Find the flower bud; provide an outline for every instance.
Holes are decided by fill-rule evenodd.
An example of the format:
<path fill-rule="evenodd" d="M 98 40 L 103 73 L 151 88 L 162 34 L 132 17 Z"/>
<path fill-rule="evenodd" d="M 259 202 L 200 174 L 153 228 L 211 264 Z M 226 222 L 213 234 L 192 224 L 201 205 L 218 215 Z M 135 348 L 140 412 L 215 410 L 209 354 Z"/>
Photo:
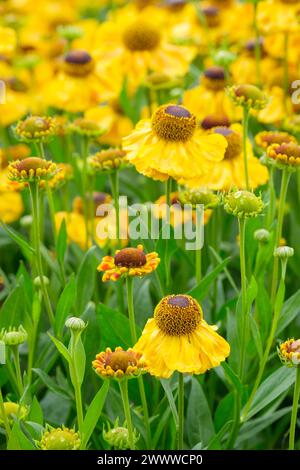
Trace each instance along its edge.
<path fill-rule="evenodd" d="M 113 429 L 108 422 L 108 430 L 103 429 L 103 438 L 109 445 L 115 449 L 119 450 L 123 450 L 130 449 L 129 440 L 129 433 L 127 428 L 125 427 L 118 426 L 118 419 L 115 423 Z M 133 436 L 134 446 L 139 439 L 139 435 L 134 430 Z"/>
<path fill-rule="evenodd" d="M 38 275 L 34 280 L 34 285 L 39 288 L 41 287 L 41 279 Z M 43 276 L 43 281 L 45 285 L 49 285 L 49 278 L 45 276 Z"/>
<path fill-rule="evenodd" d="M 258 109 L 256 110 L 263 109 L 268 103 L 268 99 L 264 92 L 257 87 L 253 85 L 249 84 L 242 84 L 238 85 L 231 86 L 227 91 L 229 96 L 232 100 L 237 106 L 242 106 L 244 107 Z"/>
<path fill-rule="evenodd" d="M 86 324 L 81 318 L 75 317 L 70 317 L 66 320 L 65 325 L 66 327 L 73 331 L 82 331 L 86 328 Z"/>
<path fill-rule="evenodd" d="M 28 411 L 27 407 L 19 405 L 19 404 L 12 402 L 4 402 L 3 405 L 4 409 L 4 413 L 10 424 L 14 422 L 14 417 L 16 417 L 20 420 L 24 419 L 27 415 Z M 4 426 L 4 418 L 2 409 L 0 407 L 0 426 Z"/>
<path fill-rule="evenodd" d="M 220 197 L 216 194 L 211 191 L 204 189 L 183 189 L 179 194 L 179 200 L 181 204 L 190 204 L 194 206 L 198 204 L 203 204 L 205 209 L 212 208 L 216 207 L 220 202 Z"/>
<path fill-rule="evenodd" d="M 277 349 L 278 354 L 280 359 L 282 363 L 288 367 L 294 367 L 299 365 L 300 363 L 300 339 L 294 340 L 296 339 L 292 338 L 280 344 L 280 345 Z"/>
<path fill-rule="evenodd" d="M 264 244 L 269 242 L 270 238 L 270 233 L 268 230 L 264 229 L 259 229 L 254 232 L 254 239 Z"/>
<path fill-rule="evenodd" d="M 294 250 L 292 247 L 286 246 L 280 246 L 274 249 L 274 257 L 277 257 L 281 259 L 286 259 L 293 256 L 294 254 Z"/>
<path fill-rule="evenodd" d="M 81 441 L 78 433 L 73 429 L 70 429 L 63 426 L 60 428 L 53 428 L 48 425 L 45 431 L 42 436 L 41 440 L 37 445 L 43 450 L 78 450 L 80 447 Z"/>
<path fill-rule="evenodd" d="M 27 216 L 23 216 L 20 220 L 20 223 L 21 227 L 26 228 L 30 228 L 32 225 L 32 219 L 33 221 L 32 215 L 25 215 Z"/>
<path fill-rule="evenodd" d="M 21 324 L 18 329 L 14 329 L 4 330 L 1 334 L 2 337 L 2 341 L 8 346 L 12 346 L 19 345 L 23 343 L 27 340 L 27 336 L 28 336 L 26 331 Z"/>
<path fill-rule="evenodd" d="M 262 200 L 260 196 L 256 196 L 254 193 L 244 190 L 234 191 L 230 193 L 225 196 L 224 201 L 224 207 L 227 212 L 240 218 L 248 218 L 255 217 L 262 212 L 264 205 Z"/>

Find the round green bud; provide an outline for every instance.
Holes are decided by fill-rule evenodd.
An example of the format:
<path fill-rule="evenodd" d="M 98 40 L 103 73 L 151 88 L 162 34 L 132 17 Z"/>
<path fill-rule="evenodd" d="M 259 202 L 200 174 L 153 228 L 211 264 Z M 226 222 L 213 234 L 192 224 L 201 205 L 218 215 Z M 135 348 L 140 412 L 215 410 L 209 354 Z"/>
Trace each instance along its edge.
<path fill-rule="evenodd" d="M 69 41 L 73 41 L 73 40 L 81 38 L 83 35 L 83 30 L 79 26 L 73 25 L 62 25 L 58 26 L 57 31 L 61 37 Z"/>
<path fill-rule="evenodd" d="M 27 340 L 27 336 L 28 336 L 26 331 L 21 324 L 18 329 L 14 329 L 6 330 L 2 333 L 2 341 L 8 346 L 13 346 L 22 344 Z"/>
<path fill-rule="evenodd" d="M 268 230 L 264 229 L 259 229 L 254 232 L 254 239 L 262 243 L 268 243 L 270 239 L 270 233 Z"/>
<path fill-rule="evenodd" d="M 220 197 L 216 194 L 211 191 L 203 189 L 204 190 L 198 189 L 185 189 L 180 191 L 178 197 L 181 204 L 190 204 L 195 207 L 198 204 L 203 204 L 205 209 L 212 208 L 216 207 L 220 202 Z"/>
<path fill-rule="evenodd" d="M 81 441 L 78 433 L 73 429 L 66 428 L 63 426 L 60 428 L 53 428 L 47 425 L 46 430 L 42 436 L 41 440 L 37 445 L 43 450 L 78 450 L 80 447 Z"/>
<path fill-rule="evenodd" d="M 274 257 L 277 257 L 281 259 L 285 259 L 293 256 L 294 254 L 294 250 L 292 247 L 286 246 L 280 246 L 274 249 Z"/>
<path fill-rule="evenodd" d="M 70 317 L 66 320 L 65 325 L 65 326 L 73 331 L 82 331 L 86 328 L 86 324 L 81 318 L 75 317 Z"/>
<path fill-rule="evenodd" d="M 129 441 L 129 433 L 127 428 L 119 426 L 115 422 L 115 427 L 107 430 L 103 429 L 103 438 L 109 445 L 115 449 L 120 450 L 125 450 L 130 448 Z M 139 435 L 134 430 L 133 436 L 134 444 L 136 444 L 139 439 Z"/>
<path fill-rule="evenodd" d="M 262 200 L 260 196 L 257 196 L 253 193 L 249 191 L 245 190 L 230 192 L 224 199 L 224 207 L 226 211 L 230 214 L 234 215 L 239 218 L 248 218 L 255 217 L 263 211 L 264 205 Z"/>
<path fill-rule="evenodd" d="M 27 216 L 23 216 L 20 220 L 20 223 L 21 227 L 26 228 L 30 228 L 32 225 L 32 221 L 33 219 L 31 215 L 25 215 Z"/>
<path fill-rule="evenodd" d="M 41 279 L 39 276 L 34 279 L 34 284 L 35 286 L 40 288 L 41 286 Z M 43 276 L 43 280 L 45 285 L 49 285 L 49 278 L 45 276 Z"/>
<path fill-rule="evenodd" d="M 3 403 L 3 412 L 0 407 L 0 426 L 4 426 L 4 415 L 5 415 L 9 422 L 9 423 L 13 423 L 14 421 L 14 417 L 18 417 L 19 421 L 25 418 L 28 412 L 28 411 L 27 407 L 17 404 L 18 403 L 8 401 Z M 3 413 L 4 410 L 4 414 Z"/>

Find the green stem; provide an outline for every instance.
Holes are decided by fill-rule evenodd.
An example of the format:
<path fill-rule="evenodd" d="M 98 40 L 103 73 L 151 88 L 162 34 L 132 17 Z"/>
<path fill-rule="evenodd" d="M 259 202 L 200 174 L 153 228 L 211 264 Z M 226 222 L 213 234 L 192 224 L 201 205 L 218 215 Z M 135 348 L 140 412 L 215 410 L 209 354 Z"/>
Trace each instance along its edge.
<path fill-rule="evenodd" d="M 134 345 L 137 341 L 137 337 L 136 328 L 134 308 L 133 293 L 133 279 L 128 276 L 126 280 L 126 287 L 128 308 L 128 312 L 130 328 L 132 344 Z M 150 450 L 151 447 L 151 432 L 149 419 L 149 415 L 147 401 L 144 384 L 142 376 L 139 376 L 138 379 L 139 390 L 143 409 L 144 420 L 147 437 L 147 445 Z"/>
<path fill-rule="evenodd" d="M 179 372 L 178 381 L 178 437 L 178 450 L 183 450 L 183 445 L 184 423 L 184 378 L 183 374 Z"/>
<path fill-rule="evenodd" d="M 84 420 L 83 413 L 82 398 L 81 389 L 81 385 L 78 379 L 76 359 L 75 355 L 77 335 L 72 332 L 71 343 L 71 348 L 72 362 L 70 365 L 74 379 L 73 387 L 74 387 L 76 407 L 78 427 L 79 433 L 82 438 L 83 434 L 83 424 Z"/>
<path fill-rule="evenodd" d="M 247 144 L 248 133 L 249 115 L 249 110 L 247 106 L 244 106 L 243 109 L 243 147 L 244 167 L 245 181 L 246 189 L 249 190 L 249 184 L 248 165 Z"/>
<path fill-rule="evenodd" d="M 197 285 L 200 283 L 202 275 L 202 255 L 201 248 L 197 249 L 196 248 L 195 254 L 196 272 L 196 281 Z"/>
<path fill-rule="evenodd" d="M 169 241 L 167 237 L 165 240 L 165 255 L 164 259 L 165 263 L 165 270 L 166 282 L 165 289 L 166 287 L 166 292 L 168 292 L 170 288 L 170 281 L 171 277 L 170 266 L 169 245 Z M 165 184 L 165 190 L 166 204 L 170 209 L 171 207 L 171 198 L 172 182 L 172 178 L 168 178 L 168 179 Z"/>
<path fill-rule="evenodd" d="M 14 360 L 14 363 L 16 374 L 17 383 L 18 391 L 21 398 L 24 392 L 24 388 L 22 378 L 22 374 L 20 365 L 19 350 L 17 345 L 15 346 L 11 346 L 13 356 Z"/>
<path fill-rule="evenodd" d="M 114 201 L 115 208 L 116 214 L 116 235 L 117 245 L 119 249 L 121 247 L 120 236 L 120 216 L 119 195 L 119 173 L 117 169 L 110 174 L 110 181 L 112 194 Z"/>
<path fill-rule="evenodd" d="M 48 202 L 48 204 L 50 216 L 52 228 L 54 240 L 56 243 L 57 238 L 57 234 L 55 220 L 55 208 L 52 191 L 47 180 L 46 180 L 45 184 Z M 38 145 L 38 149 L 40 154 L 43 159 L 46 159 L 45 151 L 44 147 L 43 142 L 39 142 Z"/>
<path fill-rule="evenodd" d="M 274 168 L 275 167 L 271 166 L 270 171 L 268 188 L 269 190 L 269 203 L 266 223 L 268 228 L 270 228 L 274 222 L 275 213 L 276 207 L 276 197 L 274 181 Z"/>
<path fill-rule="evenodd" d="M 128 379 L 124 379 L 119 381 L 119 385 L 122 399 L 125 417 L 128 431 L 129 439 L 129 446 L 131 450 L 134 450 L 134 438 L 133 427 L 132 423 L 130 407 L 128 395 Z"/>
<path fill-rule="evenodd" d="M 240 217 L 239 221 L 240 243 L 240 261 L 241 279 L 242 301 L 242 329 L 241 348 L 240 355 L 239 374 L 241 378 L 244 376 L 246 344 L 247 340 L 248 324 L 247 299 L 247 278 L 246 273 L 245 250 L 245 235 L 246 219 Z"/>
<path fill-rule="evenodd" d="M 258 1 L 255 1 L 253 5 L 254 10 L 253 15 L 253 26 L 255 34 L 255 52 L 256 74 L 256 83 L 259 88 L 261 85 L 261 55 L 260 38 L 258 25 L 257 20 L 258 5 Z"/>
<path fill-rule="evenodd" d="M 50 323 L 53 327 L 54 323 L 54 315 L 52 309 L 50 300 L 47 289 L 45 283 L 43 272 L 41 252 L 40 228 L 39 211 L 39 182 L 35 181 L 30 184 L 30 190 L 32 210 L 33 223 L 34 235 L 34 243 L 36 263 L 37 272 L 40 279 L 41 288 L 43 295 L 44 300 Z"/>
<path fill-rule="evenodd" d="M 279 246 L 282 235 L 282 231 L 284 215 L 285 204 L 288 186 L 291 174 L 288 169 L 284 169 L 282 175 L 281 187 L 280 192 L 278 214 L 276 231 L 275 240 L 275 248 Z M 274 261 L 272 278 L 271 299 L 272 304 L 275 298 L 278 282 L 279 258 L 275 256 Z"/>
<path fill-rule="evenodd" d="M 89 227 L 88 206 L 88 202 L 87 198 L 91 197 L 87 193 L 87 162 L 89 145 L 88 138 L 85 136 L 82 137 L 81 155 L 82 163 L 83 163 L 82 170 L 82 197 L 84 216 L 86 236 L 85 241 L 85 249 L 88 250 L 89 238 Z"/>
<path fill-rule="evenodd" d="M 7 437 L 7 441 L 8 441 L 10 434 L 11 431 L 9 423 L 8 418 L 5 412 L 4 403 L 1 387 L 0 388 L 0 409 L 3 420 L 6 433 Z"/>
<path fill-rule="evenodd" d="M 228 440 L 226 445 L 226 449 L 231 451 L 234 447 L 235 442 L 239 432 L 240 426 L 240 412 L 241 402 L 240 395 L 237 390 L 234 390 L 234 420 Z"/>
<path fill-rule="evenodd" d="M 289 450 L 294 450 L 295 438 L 295 433 L 297 418 L 298 406 L 300 394 L 300 367 L 298 366 L 297 365 L 296 372 L 296 381 L 294 387 L 293 401 L 291 419 L 290 425 L 289 442 Z"/>

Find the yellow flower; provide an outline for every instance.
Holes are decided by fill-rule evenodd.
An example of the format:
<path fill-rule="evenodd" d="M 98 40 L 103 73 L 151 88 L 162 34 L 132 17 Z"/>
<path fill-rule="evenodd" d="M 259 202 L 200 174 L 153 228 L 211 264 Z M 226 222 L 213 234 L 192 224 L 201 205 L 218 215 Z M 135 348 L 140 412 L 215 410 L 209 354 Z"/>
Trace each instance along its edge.
<path fill-rule="evenodd" d="M 0 192 L 0 220 L 7 224 L 10 224 L 18 220 L 24 211 L 24 207 L 21 195 L 19 193 L 12 191 L 6 192 Z"/>
<path fill-rule="evenodd" d="M 8 126 L 14 123 L 18 120 L 22 118 L 28 111 L 30 107 L 30 102 L 28 94 L 26 92 L 26 88 L 19 88 L 15 80 L 11 81 L 5 81 L 6 85 L 5 103 L 1 104 L 0 125 L 4 127 Z"/>
<path fill-rule="evenodd" d="M 14 423 L 14 417 L 18 417 L 18 419 L 24 419 L 28 413 L 28 409 L 24 406 L 22 406 L 16 403 L 12 402 L 8 401 L 10 402 L 5 402 L 3 403 L 4 407 L 4 412 L 10 423 Z M 4 423 L 3 416 L 1 408 L 0 409 L 0 426 L 3 426 Z"/>
<path fill-rule="evenodd" d="M 288 365 L 286 366 L 291 367 L 299 366 L 300 362 L 300 339 L 295 340 L 294 338 L 288 340 L 283 343 L 281 343 L 278 349 L 278 352 L 280 359 L 284 365 Z"/>
<path fill-rule="evenodd" d="M 151 273 L 156 269 L 160 261 L 157 253 L 153 252 L 146 254 L 144 253 L 142 245 L 138 245 L 137 248 L 124 248 L 115 252 L 115 256 L 105 256 L 98 267 L 98 271 L 104 272 L 102 279 L 104 283 L 110 280 L 116 281 L 120 278 L 126 276 L 137 276 L 141 277 Z"/>
<path fill-rule="evenodd" d="M 26 182 L 31 181 L 35 179 L 47 179 L 54 175 L 57 170 L 57 166 L 52 161 L 48 161 L 38 157 L 29 157 L 22 160 L 21 161 L 17 160 L 11 163 L 8 167 L 8 178 L 11 180 L 21 182 Z"/>
<path fill-rule="evenodd" d="M 194 178 L 187 182 L 187 186 L 192 187 L 205 187 L 216 190 L 228 190 L 233 187 L 241 189 L 246 187 L 244 171 L 244 162 L 242 146 L 242 128 L 240 124 L 234 124 L 229 127 L 217 127 L 212 129 L 211 133 L 223 135 L 226 139 L 228 144 L 224 158 L 221 162 L 216 162 L 208 176 L 204 176 L 201 178 Z M 269 176 L 268 171 L 253 154 L 252 146 L 250 140 L 248 140 L 247 145 L 249 186 L 254 189 L 268 181 Z"/>
<path fill-rule="evenodd" d="M 299 7 L 298 2 L 291 2 L 282 0 L 258 2 L 258 27 L 264 34 L 277 33 L 293 33 L 299 31 L 300 24 L 299 21 Z"/>
<path fill-rule="evenodd" d="M 66 213 L 62 211 L 55 214 L 55 220 L 56 230 L 59 232 L 63 220 L 65 220 L 68 239 L 68 243 L 74 242 L 84 250 L 86 245 L 86 230 L 85 223 L 83 215 L 75 212 Z M 91 244 L 89 241 L 89 247 Z"/>
<path fill-rule="evenodd" d="M 267 150 L 267 155 L 271 158 L 276 161 L 278 165 L 285 167 L 288 165 L 291 169 L 300 166 L 300 147 L 297 143 L 293 142 L 285 143 L 280 144 L 276 143 L 269 146 Z"/>
<path fill-rule="evenodd" d="M 146 362 L 146 368 L 149 373 L 155 376 L 169 378 L 175 370 L 182 373 L 201 374 L 214 367 L 218 366 L 230 354 L 230 345 L 203 320 L 203 312 L 197 301 L 188 295 L 170 295 L 163 298 L 155 309 L 154 316 L 147 323 L 140 338 L 134 347 L 135 351 L 142 353 L 142 357 Z"/>
<path fill-rule="evenodd" d="M 14 51 L 16 47 L 17 40 L 15 31 L 11 28 L 5 27 L 0 27 L 0 54 L 6 56 L 10 56 Z"/>
<path fill-rule="evenodd" d="M 136 352 L 132 349 L 124 350 L 120 347 L 116 347 L 114 351 L 107 347 L 105 352 L 100 352 L 96 357 L 92 364 L 95 371 L 101 378 L 112 378 L 121 379 L 125 377 L 128 378 L 132 378 L 144 372 L 145 362 L 141 360 L 141 354 Z"/>
<path fill-rule="evenodd" d="M 255 137 L 255 141 L 256 145 L 264 149 L 267 149 L 270 145 L 275 143 L 278 144 L 294 142 L 296 142 L 296 141 L 295 137 L 291 135 L 286 132 L 276 131 L 263 131 L 258 133 Z"/>
<path fill-rule="evenodd" d="M 79 434 L 74 429 L 70 429 L 63 426 L 58 428 L 54 428 L 48 425 L 47 425 L 45 431 L 42 436 L 41 440 L 37 445 L 43 450 L 77 450 L 80 448 L 81 440 Z"/>
<path fill-rule="evenodd" d="M 203 135 L 197 125 L 196 118 L 187 108 L 177 105 L 169 104 L 160 107 L 154 114 L 151 120 L 143 120 L 138 123 L 135 129 L 130 135 L 123 139 L 123 148 L 127 153 L 126 159 L 135 166 L 138 172 L 154 179 L 164 181 L 171 177 L 177 180 L 180 184 L 184 184 L 192 178 L 199 177 L 211 171 L 213 164 L 223 158 L 227 144 L 226 139 L 220 135 Z"/>
<path fill-rule="evenodd" d="M 257 114 L 257 119 L 261 122 L 265 124 L 278 124 L 283 121 L 287 114 L 286 109 L 286 105 L 285 106 L 286 99 L 284 90 L 278 86 L 274 86 L 268 91 L 268 95 L 270 99 L 265 108 L 260 110 Z M 287 104 L 289 107 L 289 102 Z"/>
<path fill-rule="evenodd" d="M 108 145 L 119 146 L 121 143 L 123 137 L 127 135 L 132 131 L 133 127 L 132 121 L 126 116 L 119 103 L 119 99 L 111 99 L 108 103 L 89 109 L 85 113 L 85 117 L 88 119 L 96 120 L 102 128 L 108 129 L 106 133 L 98 139 L 100 143 L 103 143 Z"/>

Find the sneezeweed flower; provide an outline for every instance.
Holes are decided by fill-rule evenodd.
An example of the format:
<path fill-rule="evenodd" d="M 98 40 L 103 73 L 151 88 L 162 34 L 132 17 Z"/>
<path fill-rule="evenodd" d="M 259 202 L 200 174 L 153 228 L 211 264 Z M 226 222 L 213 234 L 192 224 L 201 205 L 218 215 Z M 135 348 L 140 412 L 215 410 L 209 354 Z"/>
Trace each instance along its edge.
<path fill-rule="evenodd" d="M 17 403 L 9 401 L 3 403 L 5 415 L 11 425 L 13 423 L 15 419 L 21 420 L 25 419 L 28 413 L 28 409 L 25 405 L 20 405 Z M 4 423 L 4 418 L 3 413 L 1 407 L 0 408 L 0 426 L 3 427 Z"/>
<path fill-rule="evenodd" d="M 62 187 L 65 183 L 73 178 L 73 168 L 71 165 L 62 163 L 58 163 L 57 166 L 57 170 L 55 174 L 48 180 L 48 184 L 51 189 L 54 190 Z M 40 182 L 40 187 L 45 186 L 45 182 Z"/>
<path fill-rule="evenodd" d="M 10 57 L 13 53 L 15 50 L 17 43 L 17 38 L 16 33 L 13 28 L 4 27 L 0 27 L 0 54 L 4 56 Z"/>
<path fill-rule="evenodd" d="M 286 246 L 279 246 L 274 249 L 274 257 L 277 257 L 283 260 L 286 260 L 287 258 L 295 256 L 294 255 L 294 250 L 292 247 Z"/>
<path fill-rule="evenodd" d="M 296 141 L 295 137 L 286 132 L 276 131 L 263 131 L 256 134 L 255 138 L 255 142 L 257 146 L 265 150 L 271 145 L 273 144 L 277 144 L 282 145 L 280 144 L 287 143 L 296 142 Z"/>
<path fill-rule="evenodd" d="M 16 134 L 20 140 L 27 142 L 42 142 L 46 140 L 55 133 L 55 121 L 52 117 L 42 116 L 30 116 L 23 120 L 18 123 L 15 129 Z"/>
<path fill-rule="evenodd" d="M 278 143 L 272 144 L 267 148 L 267 156 L 275 161 L 277 166 L 281 169 L 287 169 L 291 171 L 295 171 L 300 164 L 300 145 L 294 142 L 285 143 L 279 144 Z"/>
<path fill-rule="evenodd" d="M 265 244 L 269 242 L 270 238 L 271 235 L 269 231 L 265 229 L 259 229 L 254 232 L 254 239 L 263 244 Z"/>
<path fill-rule="evenodd" d="M 102 435 L 104 440 L 114 449 L 119 450 L 125 450 L 130 448 L 129 437 L 129 432 L 125 424 L 123 426 L 119 426 L 118 418 L 112 427 L 110 423 L 107 423 L 107 427 L 103 429 Z M 134 446 L 138 442 L 139 438 L 139 434 L 134 429 L 134 433 L 133 437 L 134 441 Z"/>
<path fill-rule="evenodd" d="M 224 198 L 224 207 L 227 212 L 239 218 L 250 218 L 258 216 L 263 210 L 264 204 L 261 197 L 257 196 L 253 193 L 245 190 L 239 191 L 233 191 L 227 194 Z"/>
<path fill-rule="evenodd" d="M 89 75 L 93 71 L 94 67 L 94 61 L 91 55 L 87 51 L 81 50 L 72 50 L 67 53 L 64 58 L 61 64 L 62 70 L 68 75 L 75 77 L 84 77 Z"/>
<path fill-rule="evenodd" d="M 80 318 L 76 317 L 70 317 L 66 320 L 65 324 L 66 328 L 70 329 L 71 331 L 76 332 L 82 331 L 86 328 L 87 324 Z"/>
<path fill-rule="evenodd" d="M 249 109 L 254 109 L 258 110 L 262 109 L 266 106 L 268 102 L 268 98 L 264 92 L 254 85 L 248 84 L 243 84 L 239 85 L 235 85 L 231 87 L 227 90 L 229 96 L 232 100 L 237 106 L 242 106 Z"/>
<path fill-rule="evenodd" d="M 106 348 L 105 352 L 100 352 L 96 357 L 92 364 L 95 371 L 102 379 L 111 378 L 119 380 L 124 378 L 127 379 L 136 377 L 145 371 L 145 362 L 141 360 L 142 354 L 136 352 L 132 349 L 124 350 L 120 347 L 117 347 L 113 352 L 110 348 Z"/>
<path fill-rule="evenodd" d="M 218 366 L 230 354 L 230 346 L 214 329 L 205 322 L 201 306 L 195 299 L 188 295 L 170 295 L 163 298 L 155 308 L 154 315 L 147 323 L 140 338 L 134 347 L 134 351 L 140 352 L 147 363 L 146 368 L 150 374 L 160 377 L 169 378 L 175 371 L 191 374 L 201 374 L 214 367 Z"/>
<path fill-rule="evenodd" d="M 25 159 L 20 161 L 18 160 L 11 163 L 8 167 L 8 178 L 13 181 L 24 182 L 29 182 L 39 180 L 43 180 L 51 178 L 56 173 L 57 169 L 56 164 L 51 161 L 48 161 L 38 157 L 29 157 Z"/>
<path fill-rule="evenodd" d="M 69 125 L 70 130 L 76 134 L 78 134 L 87 138 L 91 140 L 94 140 L 100 137 L 105 131 L 96 121 L 89 119 L 83 118 L 79 118 L 75 120 Z"/>
<path fill-rule="evenodd" d="M 151 119 L 140 121 L 133 132 L 123 140 L 123 149 L 127 152 L 126 159 L 136 167 L 137 171 L 156 180 L 166 181 L 170 176 L 183 185 L 192 178 L 196 178 L 208 173 L 216 162 L 222 160 L 227 146 L 226 138 L 219 135 L 204 135 L 198 127 L 196 117 L 184 106 L 169 104 L 159 107 Z"/>
<path fill-rule="evenodd" d="M 17 145 L 12 145 L 6 148 L 1 148 L 0 151 L 0 168 L 3 168 L 7 166 L 10 162 L 10 161 L 17 160 L 21 160 L 30 156 L 31 151 L 29 147 L 25 144 L 15 144 Z"/>
<path fill-rule="evenodd" d="M 300 339 L 294 340 L 296 339 L 292 338 L 280 344 L 278 348 L 277 349 L 279 357 L 282 363 L 288 367 L 297 367 L 300 363 Z"/>
<path fill-rule="evenodd" d="M 79 450 L 81 444 L 81 440 L 78 432 L 75 431 L 75 429 L 71 429 L 64 426 L 55 428 L 47 424 L 45 430 L 43 433 L 41 439 L 37 444 L 40 449 L 49 451 L 52 450 Z"/>
<path fill-rule="evenodd" d="M 91 168 L 96 171 L 100 171 L 113 170 L 118 169 L 126 164 L 125 160 L 126 152 L 121 149 L 115 148 L 108 148 L 110 149 L 103 150 L 98 152 L 94 155 L 90 157 L 88 161 Z"/>
<path fill-rule="evenodd" d="M 130 247 L 117 250 L 114 257 L 110 256 L 105 256 L 102 260 L 97 269 L 101 272 L 104 272 L 102 279 L 103 283 L 110 280 L 114 282 L 123 277 L 136 277 L 134 276 L 142 277 L 153 272 L 157 267 L 160 261 L 159 255 L 155 252 L 145 253 L 142 245 L 138 245 L 137 248 Z"/>
<path fill-rule="evenodd" d="M 214 208 L 218 206 L 220 202 L 220 196 L 212 191 L 205 188 L 196 188 L 192 189 L 186 188 L 179 191 L 178 197 L 179 201 L 183 204 L 190 204 L 194 207 L 198 204 L 202 204 L 204 207 L 204 209 L 210 209 Z"/>

